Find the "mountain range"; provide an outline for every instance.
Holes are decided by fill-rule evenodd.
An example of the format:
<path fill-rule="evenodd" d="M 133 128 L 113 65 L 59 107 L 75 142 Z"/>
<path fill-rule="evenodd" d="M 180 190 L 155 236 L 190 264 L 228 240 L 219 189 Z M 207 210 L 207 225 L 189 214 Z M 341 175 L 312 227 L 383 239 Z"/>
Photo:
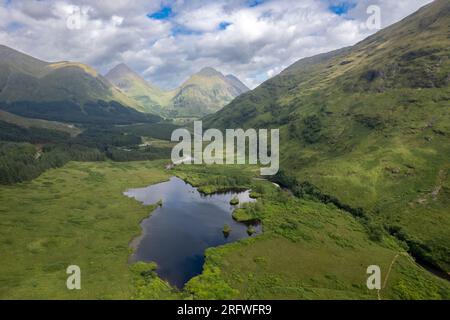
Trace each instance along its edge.
<path fill-rule="evenodd" d="M 4 46 L 0 46 L 0 101 L 1 117 L 17 123 L 25 120 L 16 116 L 74 123 L 107 123 L 111 124 L 157 122 L 163 117 L 204 117 L 204 127 L 225 128 L 281 128 L 281 166 L 286 173 L 298 180 L 309 183 L 358 212 L 376 226 L 387 230 L 407 244 L 417 257 L 445 271 L 450 271 L 450 238 L 446 228 L 450 223 L 449 208 L 450 188 L 450 1 L 436 0 L 403 20 L 350 47 L 300 60 L 250 92 L 235 76 L 226 76 L 212 68 L 205 68 L 193 75 L 176 90 L 164 91 L 148 82 L 124 64 L 117 66 L 104 77 L 87 65 L 74 62 L 45 62 Z M 50 125 L 60 127 L 59 122 Z"/>
<path fill-rule="evenodd" d="M 223 74 L 211 67 L 204 68 L 197 73 L 193 75 L 179 87 L 170 91 L 165 91 L 150 83 L 145 80 L 139 75 L 124 64 L 119 64 L 110 71 L 105 76 L 108 80 L 132 98 L 140 103 L 139 111 L 160 114 L 172 117 L 193 117 L 202 116 L 213 113 L 219 110 L 239 95 L 249 90 L 238 78 L 232 75 L 223 76 Z"/>
<path fill-rule="evenodd" d="M 126 65 L 122 63 L 110 70 L 105 76 L 109 81 L 122 91 L 135 100 L 140 104 L 135 108 L 142 112 L 155 113 L 159 113 L 163 111 L 162 106 L 168 105 L 171 97 L 171 93 L 163 91 L 156 86 L 146 81 L 138 74 L 132 70 Z"/>
<path fill-rule="evenodd" d="M 0 44 L 0 109 L 25 117 L 81 123 L 86 122 L 93 123 L 100 122 L 127 123 L 153 121 L 158 121 L 160 115 L 167 117 L 198 117 L 217 111 L 243 92 L 248 91 L 247 87 L 234 76 L 224 76 L 219 72 L 211 68 L 206 68 L 191 77 L 177 89 L 172 91 L 164 91 L 146 81 L 124 64 L 118 65 L 104 76 L 88 65 L 76 62 L 65 61 L 52 63 L 40 60 Z"/>
<path fill-rule="evenodd" d="M 435 0 L 401 21 L 352 46 L 302 59 L 251 91 L 235 76 L 223 74 L 212 68 L 204 68 L 173 90 L 166 91 L 149 82 L 125 64 L 120 64 L 103 76 L 89 66 L 75 62 L 46 62 L 0 45 L 0 226 L 0 298 L 18 299 L 227 299 L 391 299 L 414 300 L 450 298 L 450 18 L 450 0 Z M 161 270 L 164 263 L 146 263 L 138 255 L 130 264 L 130 239 L 140 231 L 139 222 L 163 202 L 148 207 L 124 196 L 124 190 L 161 183 L 175 176 L 207 195 L 228 190 L 249 190 L 254 201 L 234 206 L 238 201 L 229 197 L 230 210 L 218 224 L 207 219 L 208 228 L 198 228 L 189 216 L 199 211 L 183 207 L 186 224 L 178 222 L 160 231 L 169 237 L 180 228 L 192 227 L 226 245 L 205 249 L 204 241 L 187 241 L 179 251 L 173 246 L 161 247 L 165 241 L 154 243 L 164 254 L 179 258 L 174 269 L 195 276 L 180 289 L 175 288 Z M 204 129 L 280 129 L 280 170 L 276 175 L 261 177 L 256 166 L 215 165 L 168 166 L 175 142 L 170 141 L 173 132 L 184 122 L 189 127 L 197 117 L 202 117 Z M 84 270 L 83 290 L 68 291 L 63 273 L 72 262 Z M 380 290 L 369 290 L 372 279 L 383 284 Z M 162 189 L 181 200 L 179 189 Z M 218 206 L 209 206 L 206 211 L 214 213 Z M 191 272 L 194 259 L 198 272 Z M 185 248 L 194 254 L 184 257 Z M 135 248 L 136 254 L 148 248 Z"/>
<path fill-rule="evenodd" d="M 0 46 L 0 108 L 19 115 L 34 118 L 75 122 L 103 122 L 107 121 L 120 122 L 141 122 L 155 117 L 147 115 L 143 116 L 134 110 L 139 106 L 136 101 L 128 97 L 92 68 L 84 64 L 66 61 L 53 63 L 43 61 L 32 57 L 5 46 Z"/>
<path fill-rule="evenodd" d="M 407 244 L 416 257 L 447 272 L 450 272 L 450 235 L 447 228 L 450 223 L 450 106 L 450 1 L 437 0 L 401 21 L 377 33 L 354 46 L 300 60 L 254 90 L 240 96 L 219 112 L 205 118 L 205 126 L 217 128 L 280 128 L 281 166 L 287 174 L 317 187 L 324 193 L 338 199 L 349 207 L 358 208 L 364 218 L 385 229 Z"/>

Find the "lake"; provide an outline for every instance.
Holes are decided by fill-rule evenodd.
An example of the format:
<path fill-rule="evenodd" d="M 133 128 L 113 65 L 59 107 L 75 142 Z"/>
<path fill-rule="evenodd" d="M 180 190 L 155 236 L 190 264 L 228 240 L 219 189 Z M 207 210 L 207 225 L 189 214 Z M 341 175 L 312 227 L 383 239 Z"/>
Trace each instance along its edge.
<path fill-rule="evenodd" d="M 176 177 L 172 177 L 169 181 L 143 188 L 127 190 L 124 194 L 135 199 L 145 205 L 155 204 L 162 199 L 162 206 L 154 210 L 147 219 L 143 220 L 141 224 L 143 235 L 132 242 L 135 252 L 130 258 L 131 262 L 141 261 L 148 262 L 152 261 L 158 264 L 157 272 L 159 276 L 178 288 L 183 288 L 185 283 L 202 272 L 206 249 L 237 241 L 249 237 L 247 233 L 247 225 L 233 220 L 232 212 L 237 207 L 230 205 L 230 200 L 235 197 L 239 198 L 240 203 L 255 201 L 249 197 L 249 191 L 241 192 L 231 192 L 208 195 L 203 195 L 195 188 Z M 224 224 L 231 226 L 231 233 L 226 237 L 223 232 Z M 261 233 L 261 226 L 257 224 L 254 236 Z"/>

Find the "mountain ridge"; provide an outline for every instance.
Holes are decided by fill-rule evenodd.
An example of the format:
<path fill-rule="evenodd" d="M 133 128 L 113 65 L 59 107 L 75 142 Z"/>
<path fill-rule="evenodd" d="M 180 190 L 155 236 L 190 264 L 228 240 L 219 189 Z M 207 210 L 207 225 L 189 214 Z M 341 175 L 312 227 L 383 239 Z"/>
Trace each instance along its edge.
<path fill-rule="evenodd" d="M 170 93 L 162 90 L 144 79 L 137 73 L 124 63 L 121 63 L 109 71 L 105 76 L 107 79 L 126 94 L 140 103 L 139 111 L 150 113 L 160 113 L 163 106 L 169 102 L 170 98 Z"/>
<path fill-rule="evenodd" d="M 138 103 L 119 90 L 93 68 L 85 64 L 67 61 L 55 62 L 46 62 L 5 46 L 0 46 L 0 107 L 5 110 L 23 116 L 28 116 L 51 120 L 91 122 L 92 121 L 129 121 L 138 122 L 151 116 L 141 116 L 134 110 L 138 107 Z"/>
<path fill-rule="evenodd" d="M 372 229 L 384 230 L 407 244 L 416 257 L 447 272 L 450 271 L 450 252 L 446 243 L 450 243 L 450 236 L 443 225 L 450 225 L 449 203 L 450 171 L 450 68 L 450 1 L 436 0 L 403 20 L 367 38 L 354 46 L 299 60 L 275 77 L 265 82 L 255 89 L 240 96 L 220 111 L 204 118 L 204 126 L 212 128 L 280 128 L 281 165 L 286 173 L 316 186 L 323 192 L 354 208 L 360 208 Z"/>
<path fill-rule="evenodd" d="M 142 106 L 141 111 L 158 113 L 166 116 L 183 117 L 202 116 L 219 110 L 225 105 L 241 94 L 249 90 L 238 78 L 232 75 L 224 76 L 222 73 L 211 67 L 206 67 L 192 75 L 177 88 L 170 91 L 165 91 L 150 83 L 125 64 L 121 63 L 108 72 L 105 77 L 131 97 L 140 102 Z"/>

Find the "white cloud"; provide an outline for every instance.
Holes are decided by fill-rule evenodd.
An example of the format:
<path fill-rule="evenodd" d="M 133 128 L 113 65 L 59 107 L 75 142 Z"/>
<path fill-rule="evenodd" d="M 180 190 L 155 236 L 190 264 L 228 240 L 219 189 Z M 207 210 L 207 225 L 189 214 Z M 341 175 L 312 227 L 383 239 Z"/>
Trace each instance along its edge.
<path fill-rule="evenodd" d="M 410 14 L 432 0 L 359 0 L 356 7 L 341 17 L 328 9 L 333 0 L 317 0 L 266 0 L 263 4 L 249 8 L 244 0 L 220 0 L 212 2 L 205 0 L 188 1 L 184 0 L 160 1 L 139 0 L 135 1 L 119 0 L 112 1 L 70 0 L 16 0 L 0 6 L 0 43 L 23 51 L 39 58 L 50 61 L 71 60 L 87 63 L 104 72 L 118 63 L 124 62 L 143 74 L 151 81 L 168 88 L 177 86 L 191 74 L 206 66 L 212 66 L 226 73 L 233 73 L 253 88 L 268 77 L 276 75 L 283 69 L 300 58 L 354 44 L 373 32 L 362 26 L 368 18 L 366 11 L 368 6 L 374 4 L 381 7 L 383 28 Z M 148 19 L 147 15 L 170 3 L 173 15 L 167 20 Z M 67 19 L 80 7 L 81 28 L 67 29 Z"/>

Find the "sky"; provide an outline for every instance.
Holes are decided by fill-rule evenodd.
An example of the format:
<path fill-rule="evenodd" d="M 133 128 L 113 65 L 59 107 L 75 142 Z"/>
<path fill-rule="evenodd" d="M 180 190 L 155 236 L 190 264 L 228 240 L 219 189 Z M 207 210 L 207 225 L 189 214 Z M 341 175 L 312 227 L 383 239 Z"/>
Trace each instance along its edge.
<path fill-rule="evenodd" d="M 299 59 L 357 43 L 378 30 L 367 23 L 374 13 L 366 10 L 373 5 L 380 9 L 380 27 L 385 27 L 400 20 L 432 0 L 214 0 L 112 0 L 0 0 L 0 43 L 46 61 L 77 61 L 91 65 L 103 74 L 119 63 L 125 63 L 154 84 L 166 89 L 176 88 L 191 75 L 204 67 L 213 67 L 225 74 L 234 74 L 252 89 Z"/>

